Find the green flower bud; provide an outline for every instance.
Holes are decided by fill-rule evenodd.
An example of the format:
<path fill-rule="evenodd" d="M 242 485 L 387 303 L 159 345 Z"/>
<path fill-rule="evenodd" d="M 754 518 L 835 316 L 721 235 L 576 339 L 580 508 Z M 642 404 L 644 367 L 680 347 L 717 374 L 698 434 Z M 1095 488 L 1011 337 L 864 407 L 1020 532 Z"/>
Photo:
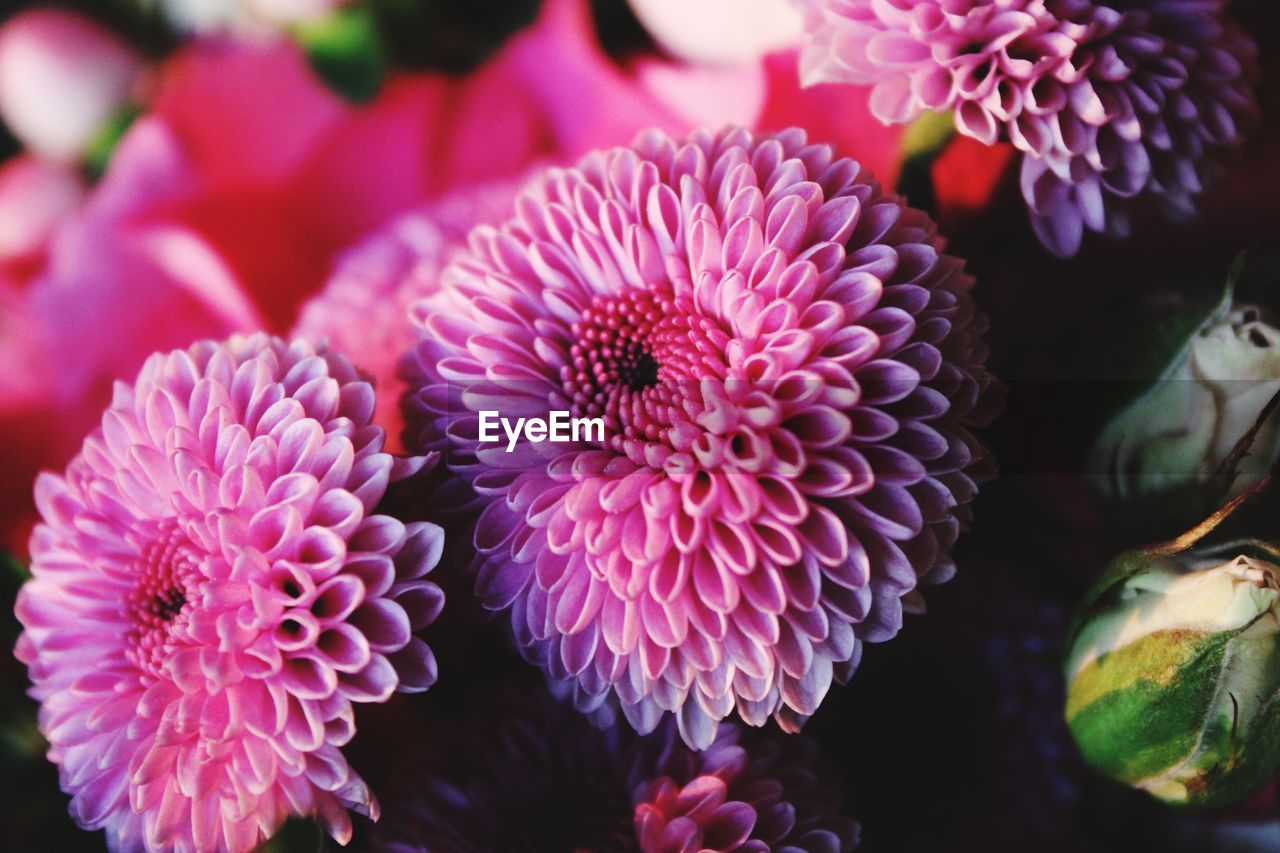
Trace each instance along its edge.
<path fill-rule="evenodd" d="M 1078 619 L 1068 647 L 1066 717 L 1070 729 L 1086 760 L 1097 770 L 1117 780 L 1142 789 L 1173 805 L 1216 807 L 1243 800 L 1261 786 L 1280 766 L 1280 624 L 1276 614 L 1280 593 L 1280 566 L 1242 554 L 1223 561 L 1222 555 L 1141 551 L 1120 556 L 1105 576 L 1116 581 L 1094 598 Z"/>

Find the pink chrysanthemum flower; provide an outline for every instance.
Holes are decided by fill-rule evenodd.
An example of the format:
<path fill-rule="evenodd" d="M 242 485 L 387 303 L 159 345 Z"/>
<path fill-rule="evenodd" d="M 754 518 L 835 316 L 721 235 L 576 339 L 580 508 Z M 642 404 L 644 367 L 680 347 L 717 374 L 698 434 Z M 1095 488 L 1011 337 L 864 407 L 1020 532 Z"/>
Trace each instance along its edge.
<path fill-rule="evenodd" d="M 375 396 L 346 358 L 259 334 L 150 357 L 133 386 L 117 384 L 113 402 L 64 475 L 43 474 L 35 486 L 42 521 L 31 538 L 33 579 L 21 591 L 16 612 L 25 629 L 16 652 L 30 669 L 43 730 L 81 826 L 106 829 L 109 845 L 118 850 L 251 850 L 291 815 L 316 815 L 340 841 L 350 836 L 349 808 L 376 814 L 376 801 L 340 751 L 354 733 L 353 703 L 385 701 L 394 690 L 425 690 L 436 678 L 433 654 L 412 632 L 432 621 L 442 606 L 441 590 L 423 577 L 440 558 L 442 531 L 431 523 L 410 524 L 372 513 L 390 481 L 422 465 L 384 453 L 382 429 L 370 425 Z"/>
<path fill-rule="evenodd" d="M 944 580 L 951 574 L 950 547 L 967 519 L 979 446 L 970 433 L 988 379 L 962 262 L 942 254 L 932 221 L 882 190 L 859 165 L 793 129 L 774 136 L 698 132 L 684 145 L 652 131 L 627 148 L 594 153 L 572 170 L 553 169 L 516 202 L 517 216 L 501 228 L 473 231 L 470 255 L 446 270 L 440 294 L 414 307 L 423 338 L 417 350 L 418 391 L 409 398 L 423 449 L 444 449 L 454 491 L 432 499 L 435 506 L 476 506 L 477 590 L 486 608 L 509 611 L 516 638 L 528 657 L 576 686 L 579 708 L 594 711 L 613 694 L 636 729 L 651 731 L 664 711 L 675 712 L 686 741 L 703 748 L 733 709 L 754 726 L 774 715 L 790 729 L 816 710 L 834 677 L 845 679 L 859 660 L 860 641 L 891 638 L 920 579 Z M 579 434 L 580 442 L 479 442 L 479 411 L 510 417 L 548 417 L 553 410 L 604 420 L 605 436 Z"/>
<path fill-rule="evenodd" d="M 990 145 L 1003 137 L 1023 152 L 1022 189 L 1038 237 L 1055 255 L 1070 256 L 1079 250 L 1085 228 L 1120 238 L 1129 233 L 1128 202 L 1138 194 L 1151 193 L 1169 215 L 1183 219 L 1195 213 L 1194 199 L 1217 170 L 1223 154 L 1237 145 L 1257 109 L 1250 84 L 1256 49 L 1251 40 L 1226 18 L 1224 0 L 889 0 L 808 0 L 811 41 L 801 58 L 805 81 L 874 84 L 871 106 L 875 116 L 888 123 L 909 122 L 925 111 L 953 110 L 957 130 Z"/>
<path fill-rule="evenodd" d="M 754 737 L 728 725 L 720 730 L 713 744 L 702 754 L 674 747 L 662 761 L 656 777 L 639 786 L 634 793 L 634 826 L 639 849 L 647 853 L 681 853 L 692 850 L 743 853 L 768 853 L 772 851 L 850 851 L 858 847 L 858 823 L 840 814 L 841 798 L 838 785 L 823 775 L 816 743 L 802 737 L 781 744 L 777 738 Z"/>

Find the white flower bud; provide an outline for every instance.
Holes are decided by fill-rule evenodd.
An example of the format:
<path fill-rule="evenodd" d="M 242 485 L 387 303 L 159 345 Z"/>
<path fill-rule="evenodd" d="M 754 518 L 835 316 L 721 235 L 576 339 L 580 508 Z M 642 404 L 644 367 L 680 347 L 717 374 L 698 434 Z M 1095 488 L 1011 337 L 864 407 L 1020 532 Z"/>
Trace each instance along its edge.
<path fill-rule="evenodd" d="M 1258 308 L 1237 305 L 1228 315 L 1199 330 L 1158 382 L 1109 422 L 1093 452 L 1091 469 L 1098 487 L 1109 497 L 1120 501 L 1140 500 L 1158 496 L 1192 497 L 1220 468 L 1237 442 L 1253 427 L 1265 405 L 1280 388 L 1280 330 L 1269 324 Z M 1280 435 L 1270 421 L 1259 432 L 1233 486 L 1235 495 L 1257 482 L 1272 465 L 1280 448 Z M 1203 509 L 1192 500 L 1183 502 L 1194 510 Z"/>
<path fill-rule="evenodd" d="M 269 36 L 291 25 L 306 23 L 320 19 L 347 4 L 350 0 L 159 0 L 160 5 L 172 26 L 182 32 L 193 34 L 228 32 L 243 36 Z"/>

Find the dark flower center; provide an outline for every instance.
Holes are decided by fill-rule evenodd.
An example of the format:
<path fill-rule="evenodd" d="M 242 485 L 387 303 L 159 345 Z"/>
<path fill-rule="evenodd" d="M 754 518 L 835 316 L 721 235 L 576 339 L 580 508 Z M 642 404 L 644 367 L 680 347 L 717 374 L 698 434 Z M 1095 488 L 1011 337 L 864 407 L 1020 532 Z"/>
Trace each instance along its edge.
<path fill-rule="evenodd" d="M 153 596 L 147 608 L 150 614 L 157 620 L 164 622 L 170 622 L 181 610 L 186 603 L 186 597 L 184 592 L 177 588 L 171 588 Z"/>
<path fill-rule="evenodd" d="M 657 443 L 681 451 L 704 429 L 696 420 L 708 405 L 703 399 L 705 381 L 723 381 L 727 371 L 723 356 L 729 337 L 717 321 L 694 310 L 691 305 L 677 302 L 667 291 L 634 289 L 615 296 L 596 295 L 570 328 L 569 364 L 560 367 L 560 386 L 576 417 L 604 419 L 606 445 L 640 460 L 644 458 L 643 446 Z M 678 441 L 673 436 L 673 430 L 682 434 Z"/>
<path fill-rule="evenodd" d="M 175 633 L 184 633 L 190 601 L 190 592 L 199 574 L 201 555 L 175 522 L 169 520 L 141 534 L 135 584 L 125 600 L 134 626 L 130 634 L 131 644 L 139 664 L 156 673 L 175 640 Z"/>
<path fill-rule="evenodd" d="M 653 293 L 642 291 L 635 291 L 619 298 L 597 296 L 570 330 L 577 342 L 570 348 L 571 364 L 562 368 L 561 375 L 564 390 L 582 409 L 594 416 L 603 413 L 610 392 L 619 388 L 641 391 L 658 383 L 661 367 L 651 348 L 651 337 L 664 318 L 663 305 Z"/>

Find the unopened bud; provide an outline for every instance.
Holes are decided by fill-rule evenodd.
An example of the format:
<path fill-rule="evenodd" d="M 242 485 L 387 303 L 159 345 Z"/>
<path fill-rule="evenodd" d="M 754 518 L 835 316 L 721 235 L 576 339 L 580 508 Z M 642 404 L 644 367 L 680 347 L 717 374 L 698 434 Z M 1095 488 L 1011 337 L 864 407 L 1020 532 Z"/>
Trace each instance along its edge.
<path fill-rule="evenodd" d="M 1068 644 L 1066 721 L 1087 762 L 1103 773 L 1175 805 L 1222 806 L 1246 798 L 1272 775 L 1280 763 L 1280 626 L 1276 611 L 1280 595 L 1280 565 L 1240 554 L 1229 559 L 1192 552 L 1177 555 L 1133 551 L 1119 558 L 1121 581 L 1090 604 Z"/>

